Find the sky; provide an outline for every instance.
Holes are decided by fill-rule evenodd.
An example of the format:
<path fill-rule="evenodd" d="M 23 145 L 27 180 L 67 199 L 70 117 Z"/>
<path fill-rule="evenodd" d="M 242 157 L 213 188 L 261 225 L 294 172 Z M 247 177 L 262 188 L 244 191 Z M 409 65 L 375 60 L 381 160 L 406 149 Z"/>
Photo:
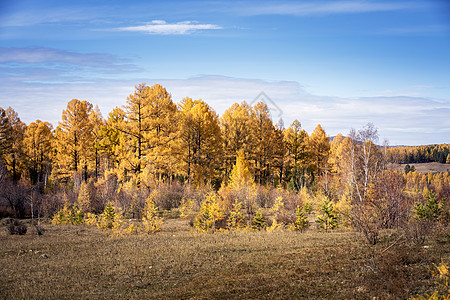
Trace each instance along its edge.
<path fill-rule="evenodd" d="M 390 145 L 420 145 L 450 142 L 450 2 L 442 0 L 365 1 L 361 0 L 327 1 L 310 0 L 298 1 L 128 1 L 107 0 L 49 1 L 0 0 L 0 107 L 12 107 L 27 124 L 38 119 L 50 122 L 56 127 L 70 99 L 87 100 L 98 106 L 105 118 L 114 107 L 124 105 L 128 95 L 133 93 L 135 85 L 142 83 L 163 85 L 177 103 L 185 97 L 205 100 L 220 115 L 235 102 L 254 103 L 261 100 L 268 104 L 275 124 L 282 118 L 286 128 L 297 118 L 310 134 L 319 123 L 331 137 L 341 132 L 345 136 L 352 128 L 359 129 L 370 121 L 377 127 L 381 140 L 387 139 Z"/>

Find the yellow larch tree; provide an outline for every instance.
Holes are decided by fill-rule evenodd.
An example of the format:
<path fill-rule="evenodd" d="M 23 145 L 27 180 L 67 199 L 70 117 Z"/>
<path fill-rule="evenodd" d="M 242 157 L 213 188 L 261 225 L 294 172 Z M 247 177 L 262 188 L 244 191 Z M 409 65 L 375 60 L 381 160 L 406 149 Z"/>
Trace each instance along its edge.
<path fill-rule="evenodd" d="M 157 84 L 150 87 L 143 83 L 136 86 L 135 92 L 128 97 L 125 109 L 126 114 L 124 122 L 118 129 L 123 133 L 121 141 L 126 158 L 121 161 L 122 168 L 133 175 L 138 185 L 143 181 L 147 181 L 151 178 L 158 180 L 167 178 L 176 173 L 179 162 L 174 154 L 178 153 L 179 141 L 179 124 L 178 111 L 176 106 L 173 102 L 169 93 L 162 86 Z"/>
<path fill-rule="evenodd" d="M 217 173 L 222 153 L 222 138 L 217 115 L 208 104 L 201 100 L 193 100 L 190 98 L 184 98 L 179 106 L 181 114 L 181 135 L 182 147 L 181 156 L 184 163 L 184 171 L 189 181 L 199 185 L 210 182 Z"/>
<path fill-rule="evenodd" d="M 236 161 L 236 157 L 239 150 L 243 149 L 243 155 L 249 159 L 253 142 L 253 134 L 251 120 L 251 108 L 244 100 L 241 104 L 235 103 L 220 116 L 220 126 L 223 139 L 224 159 L 223 157 L 224 167 L 223 165 L 225 178 L 229 175 Z"/>
<path fill-rule="evenodd" d="M 284 143 L 287 150 L 286 160 L 286 164 L 289 174 L 289 186 L 297 191 L 307 184 L 309 178 L 308 169 L 310 157 L 311 157 L 309 149 L 309 137 L 307 132 L 301 127 L 301 123 L 296 119 L 284 133 Z"/>
<path fill-rule="evenodd" d="M 0 156 L 4 161 L 8 170 L 12 176 L 13 180 L 17 180 L 20 179 L 21 174 L 25 168 L 25 159 L 23 151 L 23 138 L 26 127 L 26 124 L 21 121 L 17 113 L 10 107 L 5 110 L 0 107 Z"/>
<path fill-rule="evenodd" d="M 24 149 L 28 162 L 28 170 L 30 182 L 33 184 L 40 182 L 44 183 L 44 188 L 51 171 L 52 155 L 52 139 L 53 141 L 52 125 L 48 122 L 43 122 L 39 119 L 34 122 L 32 122 L 27 126 L 24 137 Z"/>
<path fill-rule="evenodd" d="M 324 131 L 320 124 L 319 124 L 312 133 L 309 138 L 309 147 L 311 154 L 311 161 L 315 177 L 318 179 L 323 176 L 328 172 L 328 159 L 330 148 L 329 136 Z"/>
<path fill-rule="evenodd" d="M 93 134 L 93 124 L 90 116 L 93 112 L 93 107 L 91 103 L 85 100 L 81 101 L 73 98 L 68 104 L 62 115 L 62 119 L 55 131 L 56 167 L 56 177 L 66 182 L 73 173 L 81 173 L 84 180 L 88 179 L 91 170 L 90 166 L 92 162 L 92 152 L 94 148 L 94 144 L 95 138 Z"/>
<path fill-rule="evenodd" d="M 252 130 L 254 137 L 251 157 L 254 162 L 255 168 L 255 175 L 257 183 L 266 183 L 271 178 L 273 169 L 275 164 L 274 160 L 275 128 L 271 119 L 270 112 L 267 106 L 264 102 L 259 102 L 252 108 Z"/>

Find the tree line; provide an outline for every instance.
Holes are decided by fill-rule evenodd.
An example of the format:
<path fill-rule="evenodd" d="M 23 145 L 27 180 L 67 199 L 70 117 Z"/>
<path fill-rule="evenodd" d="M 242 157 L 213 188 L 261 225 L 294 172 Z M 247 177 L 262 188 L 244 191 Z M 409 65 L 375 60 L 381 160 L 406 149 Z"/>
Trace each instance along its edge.
<path fill-rule="evenodd" d="M 388 157 L 389 161 L 397 163 L 419 163 L 434 162 L 450 164 L 450 144 L 437 144 L 435 145 L 407 146 L 395 147 L 389 149 Z"/>
<path fill-rule="evenodd" d="M 267 104 L 260 102 L 251 107 L 245 102 L 233 104 L 221 117 L 204 100 L 196 100 L 186 97 L 179 104 L 174 103 L 169 93 L 161 85 L 148 86 L 140 83 L 128 98 L 124 106 L 113 109 L 107 118 L 103 118 L 98 108 L 87 101 L 71 100 L 62 114 L 61 120 L 55 130 L 50 123 L 39 120 L 26 125 L 12 108 L 0 109 L 0 148 L 2 161 L 15 181 L 20 179 L 47 187 L 48 183 L 57 184 L 68 184 L 75 174 L 87 182 L 91 178 L 113 176 L 122 183 L 131 181 L 138 186 L 148 184 L 151 180 L 188 182 L 198 185 L 211 184 L 217 186 L 227 178 L 236 160 L 237 152 L 242 149 L 258 184 L 286 184 L 292 181 L 301 185 L 312 185 L 326 170 L 330 147 L 329 138 L 319 124 L 310 136 L 297 120 L 286 130 L 282 124 L 273 124 Z"/>
<path fill-rule="evenodd" d="M 88 101 L 73 99 L 67 105 L 56 129 L 50 123 L 38 120 L 26 126 L 12 108 L 0 109 L 0 197 L 9 207 L 9 213 L 21 217 L 35 213 L 50 216 L 68 204 L 77 204 L 78 208 L 86 212 L 101 213 L 110 201 L 131 217 L 141 217 L 149 195 L 159 209 L 186 208 L 190 202 L 197 209 L 214 206 L 203 201 L 220 201 L 221 214 L 227 219 L 236 206 L 248 215 L 247 220 L 252 220 L 260 207 L 273 207 L 280 196 L 283 200 L 277 206 L 290 207 L 291 214 L 305 206 L 308 198 L 321 199 L 317 211 L 324 207 L 329 211 L 334 205 L 339 212 L 341 225 L 347 224 L 362 232 L 372 242 L 377 241 L 379 229 L 399 227 L 410 219 L 415 203 L 426 203 L 432 195 L 439 201 L 441 212 L 447 212 L 450 193 L 448 172 L 440 176 L 430 173 L 424 182 L 422 176 L 405 174 L 390 170 L 388 164 L 396 148 L 378 146 L 378 130 L 370 123 L 358 130 L 353 130 L 345 137 L 339 133 L 332 141 L 320 124 L 308 135 L 297 119 L 286 129 L 281 119 L 276 125 L 272 120 L 266 103 L 259 102 L 252 106 L 245 102 L 235 103 L 220 116 L 203 100 L 186 97 L 176 104 L 166 89 L 160 85 L 139 84 L 127 98 L 124 106 L 114 108 L 105 119 L 98 108 Z M 279 213 L 279 222 L 288 223 L 288 216 Z"/>

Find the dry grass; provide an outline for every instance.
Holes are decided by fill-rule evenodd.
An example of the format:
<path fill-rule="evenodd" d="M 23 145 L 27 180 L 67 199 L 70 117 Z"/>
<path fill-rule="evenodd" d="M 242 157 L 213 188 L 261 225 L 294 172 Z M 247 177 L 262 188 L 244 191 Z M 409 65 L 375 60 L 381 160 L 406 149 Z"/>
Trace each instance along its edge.
<path fill-rule="evenodd" d="M 450 257 L 450 244 L 432 242 L 422 246 L 395 246 L 383 252 L 394 239 L 390 238 L 376 247 L 368 247 L 352 232 L 319 233 L 312 230 L 305 233 L 289 232 L 248 232 L 205 234 L 192 233 L 185 219 L 171 219 L 166 221 L 162 232 L 155 235 L 137 235 L 111 239 L 95 228 L 80 226 L 61 226 L 45 225 L 46 231 L 43 237 L 33 233 L 33 228 L 25 236 L 10 236 L 3 227 L 0 233 L 0 297 L 7 299 L 72 299 L 76 298 L 137 299 L 228 299 L 232 298 L 249 299 L 367 299 L 375 297 L 382 299 L 401 299 L 417 293 L 429 292 L 434 288 L 429 269 L 442 258 L 448 261 Z"/>
<path fill-rule="evenodd" d="M 417 171 L 420 172 L 426 173 L 430 172 L 437 173 L 450 171 L 450 164 L 445 164 L 434 162 L 430 162 L 432 163 L 412 163 L 408 165 L 413 166 L 414 166 Z M 391 163 L 393 164 L 389 164 L 389 167 L 394 170 L 404 172 L 404 167 L 405 169 L 406 164 L 397 164 Z"/>

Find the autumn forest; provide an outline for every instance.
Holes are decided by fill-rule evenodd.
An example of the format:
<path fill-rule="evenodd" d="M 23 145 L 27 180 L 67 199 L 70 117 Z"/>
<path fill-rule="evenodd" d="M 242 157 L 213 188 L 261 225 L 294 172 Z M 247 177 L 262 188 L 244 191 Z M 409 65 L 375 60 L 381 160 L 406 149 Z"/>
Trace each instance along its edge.
<path fill-rule="evenodd" d="M 68 211 L 75 215 L 77 211 L 84 216 L 100 214 L 107 208 L 115 210 L 128 218 L 145 218 L 149 205 L 154 215 L 175 209 L 182 211 L 203 211 L 203 217 L 192 217 L 197 229 L 205 231 L 243 226 L 255 226 L 256 218 L 264 219 L 261 209 L 272 208 L 274 215 L 271 220 L 255 227 L 294 228 L 301 230 L 307 227 L 307 217 L 312 211 L 321 216 L 316 220 L 324 230 L 341 227 L 354 228 L 362 233 L 372 245 L 377 242 L 379 230 L 399 227 L 419 218 L 445 223 L 450 221 L 450 172 L 438 173 L 400 172 L 391 170 L 390 164 L 434 161 L 450 163 L 449 145 L 406 147 L 380 146 L 376 127 L 371 122 L 361 129 L 352 131 L 345 137 L 340 134 L 330 139 L 320 124 L 309 135 L 297 120 L 285 129 L 281 121 L 274 125 L 267 104 L 260 102 L 251 106 L 245 102 L 234 104 L 220 116 L 205 101 L 186 98 L 176 105 L 167 89 L 157 84 L 150 86 L 140 83 L 128 97 L 123 107 L 117 107 L 104 118 L 97 107 L 90 102 L 73 99 L 68 104 L 56 129 L 48 122 L 38 120 L 26 126 L 12 108 L 0 109 L 0 184 L 1 214 L 18 218 L 63 216 Z"/>

